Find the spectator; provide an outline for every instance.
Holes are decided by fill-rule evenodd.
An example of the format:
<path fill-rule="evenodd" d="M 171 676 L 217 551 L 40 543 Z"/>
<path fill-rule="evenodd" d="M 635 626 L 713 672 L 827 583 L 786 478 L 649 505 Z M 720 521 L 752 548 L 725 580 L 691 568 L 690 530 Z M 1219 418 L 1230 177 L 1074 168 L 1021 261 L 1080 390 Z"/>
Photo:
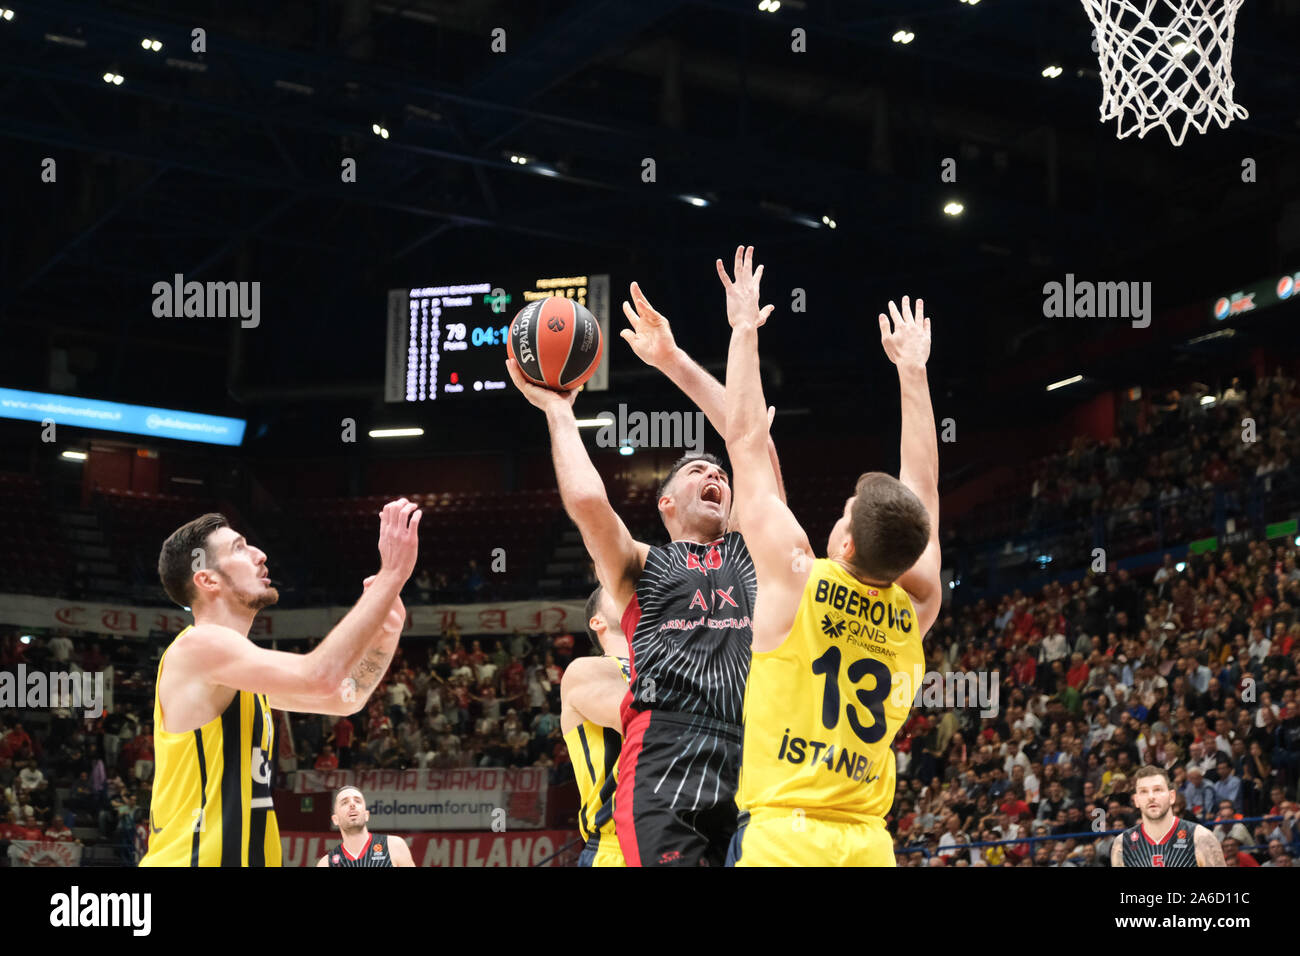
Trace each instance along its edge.
<path fill-rule="evenodd" d="M 352 762 L 353 748 L 355 741 L 355 727 L 347 715 L 340 715 L 333 725 L 332 732 L 333 747 L 337 748 L 336 767 L 344 769 L 350 769 Z"/>
<path fill-rule="evenodd" d="M 327 743 L 322 746 L 322 751 L 313 764 L 313 769 L 317 771 L 331 771 L 339 769 L 339 761 L 330 744 Z"/>
<path fill-rule="evenodd" d="M 1242 802 L 1242 790 L 1241 779 L 1234 774 L 1231 762 L 1227 757 L 1221 757 L 1218 761 L 1218 776 L 1214 786 L 1215 792 L 1220 801 L 1229 801 L 1234 811 L 1240 811 Z"/>

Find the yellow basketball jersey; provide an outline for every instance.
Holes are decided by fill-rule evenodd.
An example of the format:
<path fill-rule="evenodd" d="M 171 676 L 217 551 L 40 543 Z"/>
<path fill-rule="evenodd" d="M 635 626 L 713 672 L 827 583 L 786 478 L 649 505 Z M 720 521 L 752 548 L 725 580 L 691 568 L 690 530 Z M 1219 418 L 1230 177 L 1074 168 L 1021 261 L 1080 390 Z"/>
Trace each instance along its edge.
<path fill-rule="evenodd" d="M 818 558 L 809 574 L 791 630 L 779 649 L 753 654 L 745 695 L 744 744 L 737 799 L 739 810 L 752 813 L 766 808 L 799 809 L 808 816 L 853 823 L 884 817 L 893 803 L 896 772 L 892 741 L 907 717 L 924 669 L 922 642 L 912 601 L 899 585 L 882 588 L 863 584 L 834 561 Z"/>
<path fill-rule="evenodd" d="M 601 846 L 608 844 L 618 848 L 613 817 L 613 804 L 617 783 L 617 769 L 622 740 L 618 731 L 585 720 L 563 736 L 574 768 L 580 797 L 579 828 L 584 841 L 589 841 L 599 833 Z M 630 676 L 627 659 L 609 657 L 617 663 L 624 681 L 628 681 Z"/>
<path fill-rule="evenodd" d="M 154 730 L 155 772 L 150 810 L 148 850 L 140 866 L 281 866 L 281 843 L 271 795 L 271 761 L 274 751 L 274 722 L 266 695 L 239 690 L 225 711 L 199 729 L 183 733 L 166 732 L 158 689 L 166 655 L 164 651 L 155 685 Z"/>

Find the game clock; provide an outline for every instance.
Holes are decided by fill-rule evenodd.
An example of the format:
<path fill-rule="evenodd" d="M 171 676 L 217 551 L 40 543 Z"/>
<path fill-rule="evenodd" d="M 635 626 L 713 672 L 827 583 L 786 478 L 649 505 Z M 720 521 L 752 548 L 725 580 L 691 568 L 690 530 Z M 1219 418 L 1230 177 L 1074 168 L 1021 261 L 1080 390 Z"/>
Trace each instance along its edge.
<path fill-rule="evenodd" d="M 597 320 L 607 341 L 609 333 L 609 275 L 569 275 L 560 277 L 526 280 L 511 279 L 389 290 L 385 395 L 388 402 L 421 403 L 503 393 L 511 388 L 504 365 L 510 321 L 529 302 L 556 295 L 584 304 Z M 585 386 L 600 391 L 608 387 L 608 353 L 606 349 L 596 372 Z"/>

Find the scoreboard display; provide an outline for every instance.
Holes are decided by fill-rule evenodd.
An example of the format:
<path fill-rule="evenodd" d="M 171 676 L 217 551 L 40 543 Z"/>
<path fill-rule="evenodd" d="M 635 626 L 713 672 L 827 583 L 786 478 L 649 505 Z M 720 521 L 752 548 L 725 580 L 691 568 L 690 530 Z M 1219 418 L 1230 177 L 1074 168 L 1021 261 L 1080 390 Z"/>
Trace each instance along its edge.
<path fill-rule="evenodd" d="M 574 275 L 548 278 L 525 279 L 497 276 L 496 280 L 389 290 L 388 305 L 385 394 L 386 401 L 414 403 L 451 401 L 514 390 L 505 367 L 507 332 L 515 315 L 530 302 L 552 296 L 570 298 L 585 306 L 599 322 L 605 345 L 600 364 L 585 387 L 594 390 L 608 389 L 610 284 L 609 275 Z"/>

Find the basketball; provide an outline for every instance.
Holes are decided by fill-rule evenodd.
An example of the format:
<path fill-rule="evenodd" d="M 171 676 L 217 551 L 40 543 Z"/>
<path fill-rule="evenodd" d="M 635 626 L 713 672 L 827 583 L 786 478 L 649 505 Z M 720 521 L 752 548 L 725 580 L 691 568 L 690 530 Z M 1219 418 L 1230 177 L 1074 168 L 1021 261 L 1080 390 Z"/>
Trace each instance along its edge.
<path fill-rule="evenodd" d="M 603 344 L 599 323 L 586 307 L 568 298 L 550 297 L 532 302 L 520 311 L 512 321 L 507 342 L 508 354 L 517 361 L 525 378 L 535 384 L 563 391 L 579 387 L 593 375 L 601 358 Z"/>

